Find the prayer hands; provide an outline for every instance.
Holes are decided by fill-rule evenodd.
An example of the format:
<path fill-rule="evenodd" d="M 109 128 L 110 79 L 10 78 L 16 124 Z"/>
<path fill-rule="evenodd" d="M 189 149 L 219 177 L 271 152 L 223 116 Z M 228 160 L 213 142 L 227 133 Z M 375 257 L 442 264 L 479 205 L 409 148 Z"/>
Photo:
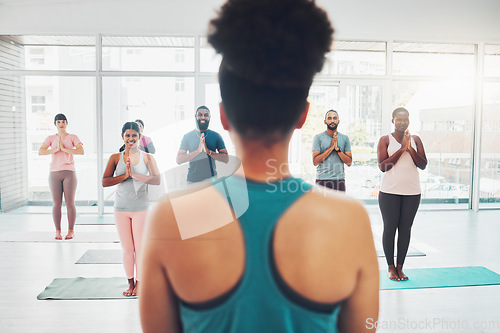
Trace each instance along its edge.
<path fill-rule="evenodd" d="M 132 169 L 130 159 L 130 157 L 128 157 L 126 163 L 126 168 L 125 173 L 126 179 L 130 177 L 132 177 Z"/>
<path fill-rule="evenodd" d="M 401 146 L 405 151 L 411 148 L 411 136 L 408 129 L 407 129 L 404 134 L 404 136 L 401 143 Z"/>
<path fill-rule="evenodd" d="M 206 146 L 204 133 L 201 133 L 199 146 L 198 149 L 199 152 L 205 152 L 207 155 L 209 151 L 207 147 Z"/>
<path fill-rule="evenodd" d="M 59 152 L 57 151 L 62 151 L 64 147 L 62 141 L 62 137 L 58 135 L 57 134 L 58 140 L 57 148 L 56 146 L 54 149 L 54 153 Z"/>
<path fill-rule="evenodd" d="M 330 147 L 331 148 L 334 150 L 336 150 L 338 147 L 338 142 L 337 135 L 336 131 L 333 135 L 331 142 Z"/>

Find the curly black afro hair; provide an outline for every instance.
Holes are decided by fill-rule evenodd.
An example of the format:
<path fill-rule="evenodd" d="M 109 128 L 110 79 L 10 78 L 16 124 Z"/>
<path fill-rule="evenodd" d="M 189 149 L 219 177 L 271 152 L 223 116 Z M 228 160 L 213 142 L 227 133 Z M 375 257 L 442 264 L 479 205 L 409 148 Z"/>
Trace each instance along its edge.
<path fill-rule="evenodd" d="M 256 139 L 271 143 L 281 139 L 294 128 L 306 105 L 309 89 L 315 74 L 322 69 L 326 53 L 331 49 L 333 30 L 325 12 L 311 0 L 229 0 L 222 6 L 218 17 L 210 22 L 208 41 L 223 58 L 219 72 L 220 90 L 226 116 L 233 128 L 245 139 Z"/>
<path fill-rule="evenodd" d="M 237 74 L 258 84 L 266 84 L 276 86 L 309 86 L 314 75 L 322 69 L 325 57 L 325 53 L 329 52 L 332 42 L 333 29 L 325 12 L 316 6 L 315 2 L 311 0 L 228 0 L 222 7 L 219 13 L 219 17 L 210 21 L 208 40 L 218 53 L 222 55 L 227 66 Z"/>

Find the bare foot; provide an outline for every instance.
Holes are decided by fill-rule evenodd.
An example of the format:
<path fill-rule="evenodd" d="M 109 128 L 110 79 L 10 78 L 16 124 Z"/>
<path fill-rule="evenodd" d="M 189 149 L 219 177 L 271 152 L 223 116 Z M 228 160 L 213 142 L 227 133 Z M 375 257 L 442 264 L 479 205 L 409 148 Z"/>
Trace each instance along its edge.
<path fill-rule="evenodd" d="M 131 295 L 132 296 L 138 296 L 138 282 L 136 279 L 135 286 Z"/>
<path fill-rule="evenodd" d="M 74 231 L 72 230 L 68 230 L 68 234 L 65 236 L 65 240 L 69 240 L 74 238 Z"/>
<path fill-rule="evenodd" d="M 402 265 L 397 265 L 397 273 L 399 277 L 399 278 L 401 281 L 405 281 L 409 279 L 408 276 L 407 276 L 404 274 L 402 269 Z"/>
<path fill-rule="evenodd" d="M 395 266 L 393 265 L 389 265 L 388 268 L 388 275 L 389 279 L 395 281 L 399 281 L 401 280 L 399 276 Z"/>
<path fill-rule="evenodd" d="M 56 230 L 56 234 L 55 239 L 58 240 L 62 240 L 61 230 Z"/>
<path fill-rule="evenodd" d="M 134 291 L 134 279 L 132 278 L 130 279 L 128 279 L 129 288 L 125 291 L 124 290 L 123 295 L 128 297 L 131 296 Z"/>

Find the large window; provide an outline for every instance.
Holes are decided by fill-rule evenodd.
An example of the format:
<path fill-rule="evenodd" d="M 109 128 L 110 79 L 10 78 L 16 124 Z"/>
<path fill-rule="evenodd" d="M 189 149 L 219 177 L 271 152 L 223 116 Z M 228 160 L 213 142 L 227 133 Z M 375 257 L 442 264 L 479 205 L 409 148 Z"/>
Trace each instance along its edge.
<path fill-rule="evenodd" d="M 484 70 L 485 76 L 496 77 L 500 77 L 500 45 L 485 45 Z"/>
<path fill-rule="evenodd" d="M 396 81 L 393 87 L 393 107 L 404 106 L 410 111 L 410 133 L 418 134 L 422 140 L 425 149 L 428 162 L 426 169 L 420 172 L 420 177 L 422 192 L 422 203 L 443 204 L 448 203 L 461 204 L 460 206 L 466 208 L 469 200 L 469 194 L 471 183 L 471 169 L 474 109 L 473 104 L 473 84 L 469 82 L 447 81 L 430 82 L 426 81 Z"/>
<path fill-rule="evenodd" d="M 122 143 L 120 132 L 124 122 L 142 118 L 145 124 L 145 134 L 153 139 L 157 151 L 155 156 L 162 172 L 176 167 L 175 158 L 182 135 L 194 128 L 193 112 L 198 105 L 206 104 L 212 111 L 211 128 L 222 134 L 229 152 L 234 154 L 234 148 L 229 136 L 220 126 L 218 106 L 220 98 L 217 80 L 217 73 L 221 59 L 202 36 L 115 36 L 98 34 L 94 36 L 0 36 L 0 90 L 16 96 L 0 101 L 0 118 L 6 120 L 13 118 L 20 130 L 26 132 L 25 151 L 18 151 L 20 160 L 27 155 L 28 167 L 26 184 L 28 200 L 32 204 L 50 204 L 51 198 L 47 180 L 50 157 L 37 155 L 38 149 L 47 135 L 54 133 L 53 116 L 60 112 L 67 115 L 69 122 L 68 132 L 77 134 L 84 144 L 85 156 L 75 156 L 79 184 L 76 204 L 109 209 L 113 199 L 114 188 L 102 189 L 99 180 L 109 156 L 118 151 Z M 410 112 L 410 131 L 422 137 L 429 163 L 427 169 L 421 172 L 423 203 L 428 207 L 465 208 L 471 205 L 474 163 L 480 150 L 474 151 L 473 142 L 480 143 L 481 170 L 477 182 L 481 207 L 497 207 L 500 200 L 500 169 L 499 134 L 500 45 L 465 43 L 435 43 L 403 41 L 335 41 L 332 52 L 328 54 L 323 71 L 318 74 L 309 94 L 310 112 L 304 127 L 293 134 L 289 155 L 291 173 L 314 183 L 316 169 L 312 163 L 312 140 L 315 135 L 325 130 L 324 113 L 330 109 L 338 110 L 340 118 L 339 131 L 350 136 L 354 163 L 346 172 L 348 194 L 369 204 L 376 203 L 381 173 L 378 169 L 376 151 L 379 138 L 393 130 L 390 116 L 394 108 L 404 105 Z M 475 113 L 481 111 L 482 125 L 475 123 Z M 25 124 L 17 120 L 22 115 L 26 120 Z M 485 68 L 481 73 L 476 73 L 476 68 Z"/>
<path fill-rule="evenodd" d="M 102 68 L 105 71 L 160 71 L 183 72 L 194 72 L 195 68 L 194 43 L 194 37 L 138 37 L 122 36 L 118 37 L 110 36 L 103 36 L 102 41 L 103 51 Z"/>
<path fill-rule="evenodd" d="M 344 75 L 386 75 L 386 42 L 344 41 L 335 41 L 332 52 L 328 56 L 321 74 Z"/>
<path fill-rule="evenodd" d="M 393 48 L 393 75 L 400 75 L 437 76 L 443 77 L 470 76 L 474 76 L 475 66 L 474 59 L 475 49 L 473 44 L 444 44 L 422 43 L 395 42 Z"/>
<path fill-rule="evenodd" d="M 480 203 L 482 207 L 500 207 L 500 82 L 484 84 L 483 111 L 482 138 L 481 167 L 479 187 L 480 199 Z"/>
<path fill-rule="evenodd" d="M 57 130 L 54 124 L 54 116 L 59 113 L 64 113 L 68 120 L 67 133 L 76 134 L 83 143 L 85 155 L 74 155 L 75 166 L 78 182 L 76 201 L 78 205 L 91 206 L 97 204 L 97 191 L 98 187 L 97 176 L 96 136 L 95 107 L 96 103 L 95 96 L 95 77 L 44 76 L 25 76 L 26 96 L 26 105 L 32 104 L 32 112 L 26 112 L 27 128 L 28 185 L 29 202 L 33 204 L 50 204 L 52 200 L 48 182 L 50 168 L 51 156 L 39 156 L 38 151 L 47 136 L 56 134 Z"/>

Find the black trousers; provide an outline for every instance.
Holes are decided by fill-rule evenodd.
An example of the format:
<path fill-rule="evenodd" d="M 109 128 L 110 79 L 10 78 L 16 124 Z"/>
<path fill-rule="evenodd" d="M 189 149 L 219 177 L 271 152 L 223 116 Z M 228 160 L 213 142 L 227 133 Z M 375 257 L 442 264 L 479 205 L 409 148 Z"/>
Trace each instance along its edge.
<path fill-rule="evenodd" d="M 398 231 L 397 250 L 397 265 L 403 265 L 409 246 L 411 234 L 411 228 L 417 211 L 419 206 L 421 195 L 401 195 L 379 192 L 379 205 L 382 216 L 384 227 L 382 239 L 383 248 L 388 265 L 394 265 L 394 247 L 396 230 Z"/>

